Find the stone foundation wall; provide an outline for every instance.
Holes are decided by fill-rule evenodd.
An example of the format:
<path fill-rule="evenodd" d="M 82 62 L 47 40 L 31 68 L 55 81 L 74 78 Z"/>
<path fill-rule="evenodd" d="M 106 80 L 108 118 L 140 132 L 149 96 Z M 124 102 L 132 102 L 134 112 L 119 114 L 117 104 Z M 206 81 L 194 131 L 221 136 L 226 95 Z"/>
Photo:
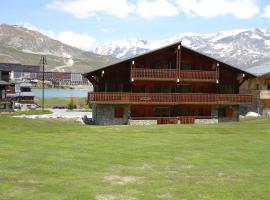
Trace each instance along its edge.
<path fill-rule="evenodd" d="M 116 105 L 107 105 L 95 104 L 93 105 L 92 106 L 92 116 L 94 124 L 99 125 L 126 125 L 128 124 L 128 120 L 130 117 L 130 106 L 128 105 L 120 105 L 122 106 Z M 124 111 L 124 114 L 122 118 L 115 118 L 115 108 L 118 107 L 123 107 Z"/>
<path fill-rule="evenodd" d="M 133 126 L 148 125 L 157 125 L 157 120 L 129 120 L 128 124 Z"/>
<path fill-rule="evenodd" d="M 238 105 L 230 106 L 229 107 L 233 110 L 233 114 L 232 118 L 223 117 L 219 117 L 218 114 L 218 109 L 220 108 L 224 108 L 228 107 L 227 105 L 221 106 L 213 106 L 211 111 L 211 115 L 217 118 L 218 118 L 218 122 L 220 123 L 221 122 L 228 122 L 239 121 L 239 107 Z"/>
<path fill-rule="evenodd" d="M 195 124 L 218 124 L 219 120 L 218 122 L 218 119 L 195 119 Z"/>

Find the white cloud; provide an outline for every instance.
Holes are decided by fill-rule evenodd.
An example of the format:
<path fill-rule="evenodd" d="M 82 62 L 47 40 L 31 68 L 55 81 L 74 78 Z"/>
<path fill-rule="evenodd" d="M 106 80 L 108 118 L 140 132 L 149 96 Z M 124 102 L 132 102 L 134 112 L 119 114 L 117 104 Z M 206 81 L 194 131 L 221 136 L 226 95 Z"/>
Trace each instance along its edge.
<path fill-rule="evenodd" d="M 137 3 L 136 13 L 140 16 L 145 18 L 147 19 L 151 19 L 158 16 L 174 16 L 178 15 L 178 10 L 176 6 L 167 0 L 138 0 Z"/>
<path fill-rule="evenodd" d="M 260 12 L 259 5 L 257 4 L 257 0 L 177 0 L 178 8 L 183 12 L 189 15 L 196 15 L 207 18 L 225 15 L 230 14 L 236 17 L 236 18 L 247 19 L 252 17 Z"/>
<path fill-rule="evenodd" d="M 86 50 L 90 50 L 94 45 L 95 44 L 95 40 L 87 34 L 83 33 L 77 33 L 70 31 L 63 31 L 65 32 L 60 32 L 60 33 L 56 35 L 56 39 L 64 43 L 72 46 L 75 47 Z"/>
<path fill-rule="evenodd" d="M 128 0 L 75 0 L 71 0 L 57 1 L 57 0 L 52 3 L 47 5 L 48 8 L 52 8 L 61 10 L 69 13 L 80 19 L 85 19 L 91 16 L 97 15 L 96 14 L 96 13 L 101 12 L 115 16 L 120 17 L 125 17 L 134 10 L 133 6 L 126 1 Z"/>
<path fill-rule="evenodd" d="M 263 16 L 269 18 L 270 18 L 270 4 L 266 6 L 264 10 Z"/>
<path fill-rule="evenodd" d="M 65 31 L 57 33 L 51 30 L 44 30 L 39 28 L 35 26 L 30 23 L 20 23 L 18 24 L 28 29 L 35 31 L 37 31 L 51 38 L 59 41 L 68 45 L 79 48 L 85 50 L 90 50 L 94 48 L 95 46 L 95 39 L 93 38 L 89 35 L 85 33 L 78 33 L 71 31 Z"/>
<path fill-rule="evenodd" d="M 97 16 L 98 13 L 103 13 L 122 18 L 126 17 L 130 14 L 136 14 L 144 18 L 149 19 L 160 16 L 175 16 L 182 12 L 188 15 L 192 15 L 210 18 L 211 17 L 226 15 L 230 14 L 237 18 L 246 19 L 250 18 L 259 13 L 260 9 L 258 3 L 259 0 L 137 0 L 132 3 L 128 0 L 54 0 L 52 3 L 47 5 L 48 8 L 56 9 L 64 11 L 71 14 L 77 18 L 86 19 L 92 16 Z M 267 9 L 266 10 L 266 16 L 270 15 Z"/>

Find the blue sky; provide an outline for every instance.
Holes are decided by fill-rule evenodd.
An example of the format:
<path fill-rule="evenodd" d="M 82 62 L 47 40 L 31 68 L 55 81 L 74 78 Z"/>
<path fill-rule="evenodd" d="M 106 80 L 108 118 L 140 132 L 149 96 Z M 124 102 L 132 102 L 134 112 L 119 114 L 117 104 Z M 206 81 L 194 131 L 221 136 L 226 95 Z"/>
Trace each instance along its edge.
<path fill-rule="evenodd" d="M 0 23 L 20 24 L 33 29 L 38 30 L 54 38 L 78 47 L 85 49 L 91 49 L 102 43 L 117 40 L 132 38 L 150 39 L 155 40 L 162 39 L 173 36 L 180 33 L 204 33 L 215 32 L 224 30 L 254 28 L 270 28 L 270 1 L 264 0 L 1 0 L 0 11 Z"/>

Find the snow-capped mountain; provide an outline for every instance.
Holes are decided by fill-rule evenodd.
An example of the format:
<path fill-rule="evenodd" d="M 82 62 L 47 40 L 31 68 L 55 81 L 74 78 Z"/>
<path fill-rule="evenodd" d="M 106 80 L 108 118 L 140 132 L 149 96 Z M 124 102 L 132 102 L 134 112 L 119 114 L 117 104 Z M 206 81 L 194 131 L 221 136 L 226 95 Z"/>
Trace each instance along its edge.
<path fill-rule="evenodd" d="M 243 30 L 239 30 L 225 31 L 207 34 L 180 34 L 170 38 L 158 41 L 135 39 L 117 41 L 106 43 L 96 48 L 95 52 L 102 55 L 108 55 L 123 59 L 161 47 L 181 40 L 183 45 L 203 53 L 244 69 L 251 67 L 270 63 L 270 29 L 245 29 Z"/>
<path fill-rule="evenodd" d="M 51 38 L 37 31 L 34 31 L 27 28 L 21 26 L 4 24 L 0 24 L 0 63 L 19 63 L 24 64 L 35 65 L 39 64 L 40 58 L 40 54 L 47 55 L 47 59 L 48 65 L 45 70 L 70 71 L 79 72 L 83 72 L 87 71 L 92 68 L 106 65 L 115 61 L 116 59 L 106 56 L 99 55 L 91 52 L 84 51 L 80 49 L 73 47 Z"/>

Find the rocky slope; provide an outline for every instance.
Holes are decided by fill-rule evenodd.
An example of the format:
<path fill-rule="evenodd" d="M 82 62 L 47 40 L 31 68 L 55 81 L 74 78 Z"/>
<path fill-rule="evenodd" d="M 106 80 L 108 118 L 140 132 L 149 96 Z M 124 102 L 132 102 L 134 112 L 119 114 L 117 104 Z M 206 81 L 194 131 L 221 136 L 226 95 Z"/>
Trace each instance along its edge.
<path fill-rule="evenodd" d="M 105 65 L 115 61 L 115 59 L 109 56 L 97 55 L 99 54 L 84 51 L 79 49 L 62 43 L 58 41 L 48 37 L 36 31 L 33 31 L 23 27 L 19 26 L 13 26 L 5 24 L 0 24 L 0 62 L 30 64 L 34 65 L 39 64 L 40 55 L 48 55 L 48 70 L 55 70 L 60 66 L 62 71 L 66 71 L 83 72 L 90 70 L 89 69 Z"/>

